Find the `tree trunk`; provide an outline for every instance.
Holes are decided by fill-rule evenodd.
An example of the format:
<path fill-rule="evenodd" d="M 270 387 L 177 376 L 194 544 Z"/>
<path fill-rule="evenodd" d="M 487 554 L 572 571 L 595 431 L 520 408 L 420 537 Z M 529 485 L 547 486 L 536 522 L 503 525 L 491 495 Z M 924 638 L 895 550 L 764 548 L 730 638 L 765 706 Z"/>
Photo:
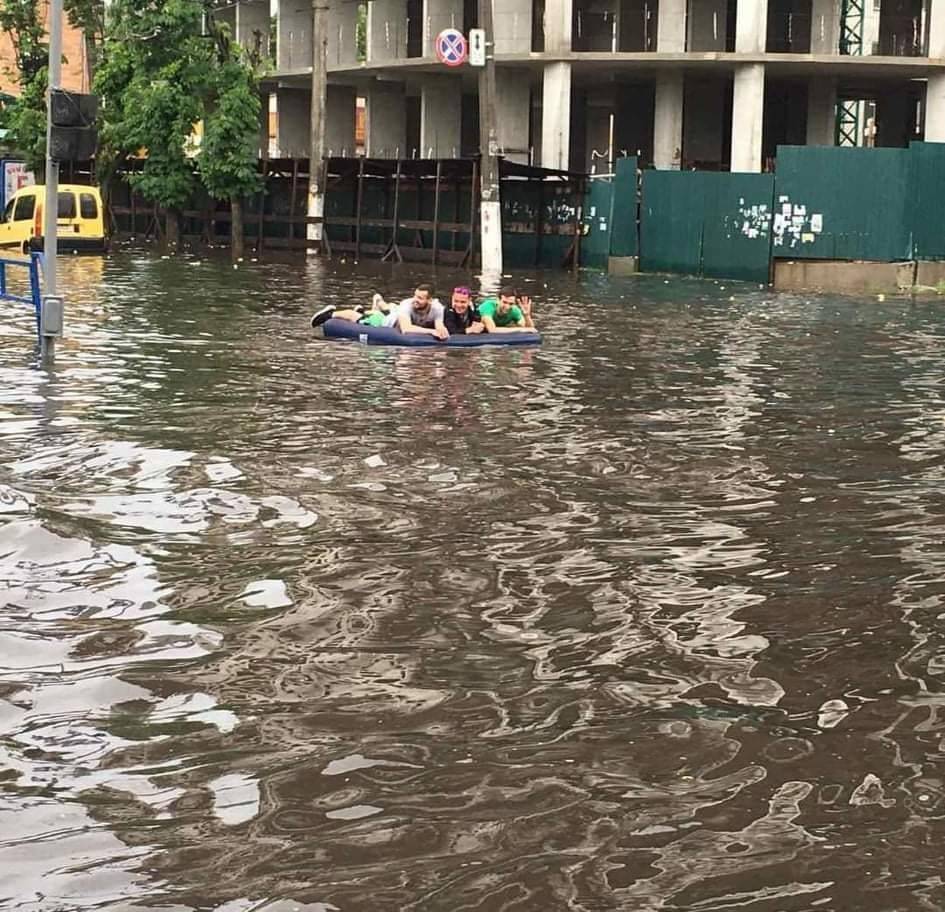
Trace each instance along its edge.
<path fill-rule="evenodd" d="M 169 253 L 177 253 L 179 248 L 180 238 L 180 232 L 179 211 L 173 207 L 166 210 L 166 225 L 165 240 L 166 248 Z"/>
<path fill-rule="evenodd" d="M 242 259 L 244 255 L 244 238 L 243 219 L 242 202 L 241 198 L 234 196 L 230 200 L 231 210 L 231 238 L 232 258 L 234 262 Z"/>

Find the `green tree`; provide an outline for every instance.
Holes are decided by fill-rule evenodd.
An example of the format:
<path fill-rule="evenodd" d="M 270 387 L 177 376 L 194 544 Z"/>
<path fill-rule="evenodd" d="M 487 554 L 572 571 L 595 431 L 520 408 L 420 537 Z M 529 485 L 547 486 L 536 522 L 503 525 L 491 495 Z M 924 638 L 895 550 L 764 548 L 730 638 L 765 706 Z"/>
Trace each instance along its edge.
<path fill-rule="evenodd" d="M 242 199 L 260 188 L 257 167 L 260 108 L 257 74 L 242 50 L 232 42 L 225 26 L 216 22 L 211 5 L 195 0 L 113 0 L 109 8 L 105 46 L 95 84 L 103 100 L 100 133 L 102 166 L 113 167 L 127 157 L 143 151 L 142 169 L 129 177 L 132 186 L 167 211 L 167 243 L 173 247 L 179 243 L 179 211 L 194 193 L 198 180 L 214 198 L 228 201 L 231 205 L 234 256 L 242 256 Z M 203 122 L 203 136 L 198 150 L 188 142 L 199 122 Z"/>
<path fill-rule="evenodd" d="M 216 199 L 229 200 L 231 209 L 231 247 L 234 260 L 243 256 L 244 238 L 242 210 L 242 199 L 262 189 L 257 167 L 261 103 L 255 74 L 243 59 L 239 48 L 231 44 L 225 37 L 219 49 L 223 59 L 218 61 L 212 72 L 204 122 L 204 133 L 198 160 L 200 178 L 207 191 Z"/>
<path fill-rule="evenodd" d="M 110 4 L 104 52 L 94 84 L 103 101 L 100 134 L 101 156 L 106 164 L 115 164 L 143 150 L 145 154 L 141 170 L 131 175 L 128 181 L 146 197 L 166 210 L 166 242 L 172 248 L 179 246 L 179 214 L 197 184 L 187 144 L 195 124 L 201 119 L 210 57 L 208 42 L 202 37 L 204 9 L 196 0 L 165 0 L 156 4 L 148 0 L 115 0 Z"/>

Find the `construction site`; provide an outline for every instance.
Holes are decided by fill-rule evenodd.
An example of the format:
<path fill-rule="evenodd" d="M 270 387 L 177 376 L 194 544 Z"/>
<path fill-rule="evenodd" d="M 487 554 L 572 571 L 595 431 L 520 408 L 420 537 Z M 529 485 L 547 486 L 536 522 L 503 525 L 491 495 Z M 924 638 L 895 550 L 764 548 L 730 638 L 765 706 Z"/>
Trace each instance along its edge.
<path fill-rule="evenodd" d="M 494 0 L 495 35 L 490 47 L 496 63 L 498 140 L 501 154 L 512 162 L 587 173 L 612 172 L 615 159 L 634 154 L 642 168 L 756 171 L 773 169 L 777 145 L 843 145 L 905 147 L 911 140 L 945 140 L 945 0 Z M 330 156 L 384 158 L 461 158 L 479 152 L 477 74 L 469 66 L 449 68 L 436 61 L 434 43 L 439 31 L 450 26 L 466 33 L 477 25 L 477 0 L 328 0 L 326 153 Z M 305 158 L 309 155 L 313 46 L 313 6 L 306 0 L 280 0 L 273 16 L 267 0 L 240 0 L 219 10 L 243 45 L 272 54 L 272 73 L 263 83 L 269 117 L 260 148 L 263 158 Z"/>

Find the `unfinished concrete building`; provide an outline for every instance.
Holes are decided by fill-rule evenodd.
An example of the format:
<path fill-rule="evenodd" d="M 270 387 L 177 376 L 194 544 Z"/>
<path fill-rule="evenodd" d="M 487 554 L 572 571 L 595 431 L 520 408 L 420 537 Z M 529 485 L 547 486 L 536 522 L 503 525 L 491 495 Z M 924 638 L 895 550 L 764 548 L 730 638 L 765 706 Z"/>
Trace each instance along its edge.
<path fill-rule="evenodd" d="M 620 155 L 638 154 L 644 166 L 759 171 L 770 166 L 778 144 L 905 146 L 914 139 L 945 141 L 945 0 L 494 0 L 499 142 L 507 158 L 554 168 L 602 172 Z M 478 153 L 477 69 L 465 66 L 451 70 L 435 60 L 434 41 L 441 29 L 454 26 L 466 33 L 477 24 L 477 0 L 329 0 L 327 148 L 335 155 L 448 158 Z M 245 44 L 275 48 L 273 76 L 264 83 L 274 114 L 274 155 L 307 157 L 313 44 L 311 0 L 280 0 L 271 18 L 267 0 L 239 0 L 232 11 L 235 32 Z M 356 142 L 357 110 L 364 112 L 364 148 Z"/>

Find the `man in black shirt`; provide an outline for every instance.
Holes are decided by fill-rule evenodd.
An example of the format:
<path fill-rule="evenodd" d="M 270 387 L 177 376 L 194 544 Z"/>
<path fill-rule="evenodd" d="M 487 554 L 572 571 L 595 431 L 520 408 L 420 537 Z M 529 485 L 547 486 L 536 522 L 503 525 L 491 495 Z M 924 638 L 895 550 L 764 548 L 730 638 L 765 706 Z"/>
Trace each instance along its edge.
<path fill-rule="evenodd" d="M 459 334 L 474 334 L 483 332 L 483 325 L 477 309 L 472 303 L 470 289 L 464 286 L 459 286 L 453 289 L 450 302 L 444 312 L 444 324 L 450 335 Z"/>

